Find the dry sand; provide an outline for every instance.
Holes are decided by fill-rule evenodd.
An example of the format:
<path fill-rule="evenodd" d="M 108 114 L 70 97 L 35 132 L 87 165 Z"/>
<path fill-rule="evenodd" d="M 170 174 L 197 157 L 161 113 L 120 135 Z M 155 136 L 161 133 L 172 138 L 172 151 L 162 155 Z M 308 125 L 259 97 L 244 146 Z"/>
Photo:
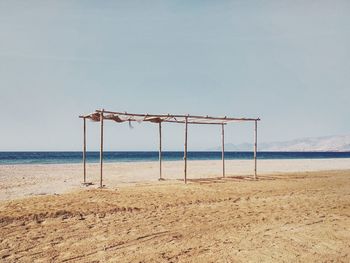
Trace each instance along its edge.
<path fill-rule="evenodd" d="M 81 188 L 82 177 L 82 164 L 63 164 L 61 165 L 0 165 L 0 200 L 8 200 L 20 197 L 37 195 L 54 194 L 59 194 L 76 189 Z M 159 176 L 159 171 L 158 162 L 145 162 L 143 163 L 106 163 L 104 166 L 104 184 L 108 187 L 116 187 L 123 183 L 156 182 Z M 310 160 L 258 160 L 258 171 L 261 175 L 291 172 L 296 172 L 334 170 L 350 170 L 350 159 L 314 159 Z M 206 161 L 188 161 L 188 178 L 201 178 L 216 177 L 220 175 L 222 170 L 221 165 L 221 161 Z M 254 168 L 252 160 L 226 160 L 226 174 L 230 176 L 240 175 L 251 176 Z M 163 174 L 166 179 L 183 179 L 183 161 L 172 161 L 163 163 Z M 98 164 L 89 164 L 87 168 L 87 179 L 95 184 L 93 187 L 97 186 L 99 182 L 99 168 Z"/>
<path fill-rule="evenodd" d="M 350 262 L 350 170 L 347 171 L 335 171 L 263 175 L 258 181 L 240 178 L 196 180 L 186 185 L 179 181 L 139 183 L 132 185 L 121 185 L 117 188 L 80 190 L 60 195 L 39 196 L 0 202 L 0 261 L 5 262 Z"/>

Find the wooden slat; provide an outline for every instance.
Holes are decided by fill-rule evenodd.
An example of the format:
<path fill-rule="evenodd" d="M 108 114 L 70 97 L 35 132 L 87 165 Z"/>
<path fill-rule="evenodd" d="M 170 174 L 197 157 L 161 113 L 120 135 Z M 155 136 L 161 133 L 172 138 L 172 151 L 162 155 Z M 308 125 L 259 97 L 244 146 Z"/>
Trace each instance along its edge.
<path fill-rule="evenodd" d="M 83 183 L 86 184 L 86 120 L 84 117 L 83 122 Z"/>
<path fill-rule="evenodd" d="M 225 151 L 224 142 L 225 144 L 224 135 L 224 125 L 222 125 L 222 176 L 225 177 Z"/>
<path fill-rule="evenodd" d="M 187 183 L 187 139 L 188 129 L 187 116 L 185 119 L 185 134 L 184 151 L 184 182 Z"/>
<path fill-rule="evenodd" d="M 162 177 L 162 129 L 161 122 L 159 122 L 159 180 L 160 180 L 164 179 Z"/>
<path fill-rule="evenodd" d="M 102 110 L 100 113 L 100 188 L 104 187 L 103 186 L 103 137 L 104 119 L 104 114 Z"/>
<path fill-rule="evenodd" d="M 254 130 L 254 179 L 257 179 L 257 121 L 255 121 Z"/>

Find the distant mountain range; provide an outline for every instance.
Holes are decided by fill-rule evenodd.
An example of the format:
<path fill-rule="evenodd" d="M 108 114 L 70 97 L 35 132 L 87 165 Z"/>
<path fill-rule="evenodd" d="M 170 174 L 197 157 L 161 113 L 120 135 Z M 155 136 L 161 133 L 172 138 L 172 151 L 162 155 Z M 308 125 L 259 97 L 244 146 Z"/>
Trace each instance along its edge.
<path fill-rule="evenodd" d="M 341 152 L 350 151 L 350 135 L 341 135 L 339 136 L 332 136 L 309 138 L 303 138 L 294 140 L 286 141 L 275 142 L 265 143 L 258 143 L 258 151 L 295 151 L 299 152 L 312 151 L 330 151 Z M 254 145 L 250 143 L 234 144 L 228 143 L 230 144 L 225 144 L 225 150 L 230 151 L 252 151 Z M 221 146 L 216 148 L 210 150 L 221 150 Z"/>

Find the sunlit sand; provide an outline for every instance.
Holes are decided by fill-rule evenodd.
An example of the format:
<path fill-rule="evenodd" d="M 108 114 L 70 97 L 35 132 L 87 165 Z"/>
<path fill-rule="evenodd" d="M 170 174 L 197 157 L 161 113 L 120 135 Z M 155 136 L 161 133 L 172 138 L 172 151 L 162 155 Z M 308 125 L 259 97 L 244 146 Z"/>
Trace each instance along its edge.
<path fill-rule="evenodd" d="M 52 185 L 51 189 L 42 188 L 43 191 L 57 190 L 55 176 L 61 175 L 60 180 L 66 180 L 70 193 L 30 197 L 0 202 L 0 258 L 6 262 L 26 261 L 63 262 L 246 262 L 250 261 L 281 262 L 322 262 L 327 261 L 348 262 L 350 258 L 350 171 L 309 172 L 282 174 L 278 172 L 271 174 L 263 173 L 257 181 L 235 176 L 224 179 L 204 179 L 190 180 L 188 184 L 175 180 L 156 182 L 156 174 L 153 181 L 133 184 L 112 184 L 113 180 L 106 175 L 107 189 L 73 189 L 80 180 L 79 166 L 71 165 L 35 166 L 31 169 L 21 166 L 11 167 L 1 167 L 1 176 L 12 171 L 17 191 L 22 188 L 27 189 L 30 180 L 36 180 L 41 174 L 45 178 L 38 184 L 42 186 Z M 108 173 L 122 174 L 134 164 L 112 165 L 105 166 Z M 145 173 L 152 168 L 152 163 L 148 164 L 137 164 L 139 173 Z M 23 171 L 27 171 L 27 177 L 24 184 L 19 183 L 17 177 L 24 175 Z M 133 178 L 127 173 L 114 182 Z M 195 164 L 190 172 L 195 177 Z M 137 175 L 135 180 L 147 178 Z M 89 167 L 92 173 L 98 168 Z M 168 165 L 175 169 L 175 162 Z M 4 191 L 4 180 L 0 190 Z M 259 166 L 265 170 L 263 162 Z M 208 172 L 214 170 L 214 165 Z M 199 161 L 198 166 L 204 165 Z M 119 167 L 120 171 L 113 171 Z M 168 172 L 170 178 L 171 168 Z M 61 187 L 64 183 L 57 184 Z"/>

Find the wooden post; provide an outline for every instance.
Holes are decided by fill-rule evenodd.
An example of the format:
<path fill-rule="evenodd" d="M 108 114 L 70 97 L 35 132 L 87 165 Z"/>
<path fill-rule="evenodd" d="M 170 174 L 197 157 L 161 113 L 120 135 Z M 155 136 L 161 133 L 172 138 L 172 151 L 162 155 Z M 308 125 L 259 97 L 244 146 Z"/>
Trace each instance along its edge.
<path fill-rule="evenodd" d="M 84 175 L 83 180 L 83 184 L 86 184 L 86 118 L 83 118 L 83 177 Z"/>
<path fill-rule="evenodd" d="M 225 158 L 224 154 L 225 150 L 224 143 L 224 124 L 222 124 L 222 175 L 224 179 L 225 175 Z"/>
<path fill-rule="evenodd" d="M 254 137 L 254 179 L 257 179 L 257 120 L 255 120 Z"/>
<path fill-rule="evenodd" d="M 184 152 L 184 182 L 187 183 L 187 139 L 188 123 L 188 117 L 185 117 L 185 135 Z"/>
<path fill-rule="evenodd" d="M 162 175 L 162 131 L 161 122 L 159 122 L 159 180 L 163 180 Z"/>
<path fill-rule="evenodd" d="M 103 109 L 102 112 L 100 114 L 100 188 L 104 187 L 103 186 L 103 120 L 104 116 L 103 115 Z"/>

